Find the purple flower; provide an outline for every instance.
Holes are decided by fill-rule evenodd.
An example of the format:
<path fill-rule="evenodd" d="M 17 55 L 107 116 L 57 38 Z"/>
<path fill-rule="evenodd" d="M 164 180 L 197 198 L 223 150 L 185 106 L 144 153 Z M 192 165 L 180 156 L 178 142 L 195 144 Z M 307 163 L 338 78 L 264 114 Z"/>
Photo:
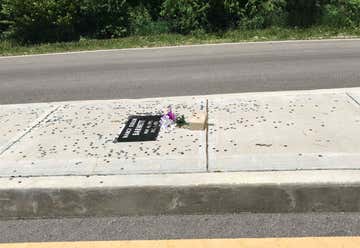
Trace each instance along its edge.
<path fill-rule="evenodd" d="M 167 116 L 168 116 L 170 120 L 175 121 L 176 121 L 176 116 L 172 111 L 170 108 L 167 114 Z"/>

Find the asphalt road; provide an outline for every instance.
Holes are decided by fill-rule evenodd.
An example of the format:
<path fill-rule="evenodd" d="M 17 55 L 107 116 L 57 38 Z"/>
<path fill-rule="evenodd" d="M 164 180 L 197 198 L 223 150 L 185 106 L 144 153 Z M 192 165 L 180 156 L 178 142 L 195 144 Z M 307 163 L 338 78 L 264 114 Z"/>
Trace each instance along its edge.
<path fill-rule="evenodd" d="M 18 57 L 11 58 L 5 57 L 0 58 L 0 104 L 53 101 L 154 97 L 161 96 L 196 95 L 204 94 L 307 89 L 350 87 L 360 86 L 360 40 L 338 40 L 336 41 L 277 42 L 271 43 L 249 43 L 157 49 L 121 50 L 61 55 Z"/>
<path fill-rule="evenodd" d="M 19 242 L 76 241 L 111 240 L 185 239 L 204 238 L 235 238 L 284 237 L 303 237 L 326 236 L 360 236 L 360 213 L 312 213 L 310 214 L 250 214 L 222 215 L 164 216 L 131 217 L 109 218 L 63 219 L 38 220 L 0 221 L 0 243 Z"/>

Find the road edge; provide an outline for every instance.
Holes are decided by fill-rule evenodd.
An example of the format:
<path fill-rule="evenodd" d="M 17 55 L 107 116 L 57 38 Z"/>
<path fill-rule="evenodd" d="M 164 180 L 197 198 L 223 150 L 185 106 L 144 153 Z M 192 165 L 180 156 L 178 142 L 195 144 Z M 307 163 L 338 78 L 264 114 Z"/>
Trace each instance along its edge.
<path fill-rule="evenodd" d="M 66 55 L 83 54 L 90 53 L 109 52 L 126 51 L 151 50 L 166 49 L 189 48 L 203 47 L 214 46 L 230 46 L 234 45 L 257 44 L 278 44 L 297 43 L 324 42 L 328 42 L 351 41 L 360 41 L 360 37 L 355 38 L 331 38 L 323 39 L 315 38 L 317 39 L 295 40 L 285 40 L 263 41 L 249 41 L 233 42 L 211 43 L 200 44 L 184 45 L 163 46 L 145 47 L 121 48 L 108 49 L 88 50 L 83 50 L 67 52 L 61 52 L 47 53 L 35 54 L 19 55 L 1 56 L 0 54 L 0 59 L 4 59 L 34 57 L 47 56 Z"/>

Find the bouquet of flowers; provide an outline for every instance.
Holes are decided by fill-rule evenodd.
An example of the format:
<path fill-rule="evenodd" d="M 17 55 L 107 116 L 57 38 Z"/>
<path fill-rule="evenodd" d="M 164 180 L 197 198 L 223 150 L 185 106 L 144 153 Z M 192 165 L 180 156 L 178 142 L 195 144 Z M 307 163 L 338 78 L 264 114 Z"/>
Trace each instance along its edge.
<path fill-rule="evenodd" d="M 169 106 L 168 109 L 167 113 L 163 115 L 160 122 L 161 122 L 161 128 L 164 129 L 172 129 L 176 127 L 180 127 L 180 128 L 185 126 L 189 124 L 188 123 L 185 119 L 185 117 L 184 115 L 178 116 L 173 112 L 171 106 Z"/>

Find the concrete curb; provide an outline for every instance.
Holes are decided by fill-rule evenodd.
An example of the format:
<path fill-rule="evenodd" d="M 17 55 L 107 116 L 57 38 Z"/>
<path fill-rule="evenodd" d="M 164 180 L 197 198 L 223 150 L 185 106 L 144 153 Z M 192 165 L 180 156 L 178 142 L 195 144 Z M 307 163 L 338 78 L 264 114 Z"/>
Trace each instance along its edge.
<path fill-rule="evenodd" d="M 145 175 L 74 177 L 43 177 L 0 179 L 0 219 L 25 218 L 80 217 L 93 216 L 117 216 L 175 214 L 212 214 L 250 212 L 255 213 L 325 212 L 332 211 L 337 212 L 360 211 L 360 171 L 356 170 L 340 171 L 333 171 L 301 171 L 255 172 L 217 173 Z"/>

